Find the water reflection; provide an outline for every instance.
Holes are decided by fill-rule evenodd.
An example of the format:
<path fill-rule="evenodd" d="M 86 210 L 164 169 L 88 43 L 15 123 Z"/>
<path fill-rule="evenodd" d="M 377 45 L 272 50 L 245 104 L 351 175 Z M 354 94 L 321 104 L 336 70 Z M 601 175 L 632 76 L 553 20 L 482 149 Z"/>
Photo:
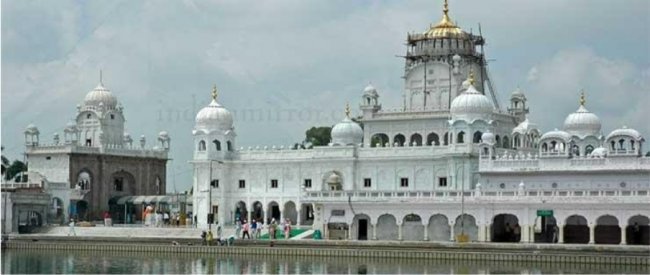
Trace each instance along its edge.
<path fill-rule="evenodd" d="M 497 274 L 510 273 L 533 274 L 562 273 L 650 273 L 650 266 L 617 265 L 538 263 L 471 261 L 393 259 L 326 257 L 255 256 L 200 254 L 166 254 L 81 251 L 2 250 L 2 274 L 31 273 L 106 273 L 110 274 L 121 273 L 133 273 L 152 274 L 177 273 L 210 274 L 217 273 L 236 274 L 258 274 L 262 273 L 279 274 L 324 274 L 421 274 L 425 273 L 448 274 Z"/>

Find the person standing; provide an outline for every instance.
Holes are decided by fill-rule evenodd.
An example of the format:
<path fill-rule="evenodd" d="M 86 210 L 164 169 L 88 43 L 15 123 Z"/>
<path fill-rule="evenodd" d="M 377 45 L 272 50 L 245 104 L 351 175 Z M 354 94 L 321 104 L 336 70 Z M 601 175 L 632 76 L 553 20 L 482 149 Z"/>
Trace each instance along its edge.
<path fill-rule="evenodd" d="M 205 245 L 203 246 L 207 245 L 207 236 L 206 231 L 202 231 L 201 236 L 202 241 L 202 245 Z"/>
<path fill-rule="evenodd" d="M 170 224 L 170 216 L 168 212 L 164 212 L 163 215 L 164 225 L 169 226 Z"/>
<path fill-rule="evenodd" d="M 276 236 L 277 224 L 274 218 L 273 220 L 272 218 L 271 223 L 269 226 L 269 234 L 271 239 L 276 239 Z"/>
<path fill-rule="evenodd" d="M 250 235 L 249 232 L 250 226 L 249 224 L 245 219 L 243 225 L 243 230 L 242 239 L 246 238 L 250 239 Z"/>
<path fill-rule="evenodd" d="M 257 229 L 255 233 L 256 235 L 256 239 L 259 239 L 261 236 L 262 230 L 264 226 L 262 222 L 261 221 L 257 221 L 256 223 L 257 225 Z"/>
<path fill-rule="evenodd" d="M 214 238 L 213 239 L 213 234 L 211 230 L 209 230 L 207 234 L 207 245 L 210 246 L 211 246 Z"/>
<path fill-rule="evenodd" d="M 76 236 L 75 227 L 75 223 L 74 219 L 70 219 L 69 228 L 68 236 L 72 235 L 75 236 Z"/>
<path fill-rule="evenodd" d="M 251 235 L 254 240 L 256 238 L 257 224 L 255 220 L 252 220 L 250 224 L 251 230 Z"/>
<path fill-rule="evenodd" d="M 284 231 L 285 239 L 289 239 L 290 237 L 291 227 L 291 223 L 290 219 L 286 219 L 285 225 L 284 227 Z"/>

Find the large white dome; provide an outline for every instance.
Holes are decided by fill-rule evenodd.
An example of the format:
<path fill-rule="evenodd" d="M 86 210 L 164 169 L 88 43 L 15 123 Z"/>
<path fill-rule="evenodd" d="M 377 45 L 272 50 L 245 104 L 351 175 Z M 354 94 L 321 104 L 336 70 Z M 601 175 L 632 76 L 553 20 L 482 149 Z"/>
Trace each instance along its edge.
<path fill-rule="evenodd" d="M 598 136 L 600 135 L 601 127 L 601 122 L 598 116 L 590 112 L 582 104 L 576 112 L 568 115 L 565 120 L 563 129 L 570 134 L 578 136 L 582 138 L 589 135 Z"/>
<path fill-rule="evenodd" d="M 363 135 L 363 130 L 356 122 L 352 121 L 349 117 L 349 105 L 346 109 L 346 117 L 340 122 L 333 127 L 331 131 L 332 145 L 356 145 L 362 143 Z"/>
<path fill-rule="evenodd" d="M 114 109 L 117 105 L 117 98 L 106 88 L 101 83 L 86 95 L 84 101 L 84 106 L 93 106 L 97 107 L 101 105 L 105 108 L 110 109 Z"/>
<path fill-rule="evenodd" d="M 472 84 L 467 89 L 467 90 L 455 98 L 451 103 L 450 112 L 453 119 L 463 119 L 470 121 L 477 119 L 489 119 L 489 117 L 492 113 L 494 108 L 491 101 L 487 97 L 476 90 Z"/>
<path fill-rule="evenodd" d="M 233 118 L 231 112 L 226 109 L 219 104 L 218 104 L 214 98 L 211 103 L 207 106 L 201 109 L 197 114 L 195 120 L 195 130 L 202 130 L 209 131 L 218 130 L 225 131 L 233 129 Z"/>

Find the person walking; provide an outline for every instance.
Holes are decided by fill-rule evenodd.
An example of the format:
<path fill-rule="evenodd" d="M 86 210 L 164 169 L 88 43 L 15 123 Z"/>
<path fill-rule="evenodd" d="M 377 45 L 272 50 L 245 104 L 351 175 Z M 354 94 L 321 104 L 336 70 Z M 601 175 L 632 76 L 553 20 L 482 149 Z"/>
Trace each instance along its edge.
<path fill-rule="evenodd" d="M 245 219 L 243 225 L 243 230 L 242 239 L 246 238 L 250 239 L 250 235 L 249 232 L 250 226 L 249 224 Z"/>
<path fill-rule="evenodd" d="M 75 236 L 76 236 L 75 227 L 75 223 L 74 219 L 70 219 L 69 228 L 68 236 L 72 235 Z"/>
<path fill-rule="evenodd" d="M 255 220 L 252 220 L 250 224 L 251 230 L 251 235 L 253 239 L 256 239 L 257 224 Z"/>

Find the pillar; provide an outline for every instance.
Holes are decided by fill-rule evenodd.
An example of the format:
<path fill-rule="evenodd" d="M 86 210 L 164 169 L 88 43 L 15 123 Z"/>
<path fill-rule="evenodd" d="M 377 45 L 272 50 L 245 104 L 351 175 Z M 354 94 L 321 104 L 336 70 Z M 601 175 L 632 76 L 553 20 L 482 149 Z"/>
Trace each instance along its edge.
<path fill-rule="evenodd" d="M 352 224 L 348 224 L 348 238 L 346 239 L 350 240 L 353 240 L 353 231 Z"/>
<path fill-rule="evenodd" d="M 450 241 L 454 242 L 455 240 L 455 230 L 453 222 L 451 225 L 450 223 Z"/>
<path fill-rule="evenodd" d="M 530 242 L 530 226 L 526 225 L 521 225 L 521 229 L 520 231 L 521 233 L 520 238 L 520 242 Z"/>
<path fill-rule="evenodd" d="M 247 214 L 247 221 L 250 222 L 252 221 L 252 210 L 251 212 L 248 208 L 247 211 L 248 209 Z"/>
<path fill-rule="evenodd" d="M 558 243 L 563 244 L 564 242 L 564 225 L 558 225 L 558 232 L 559 230 L 558 235 Z"/>
<path fill-rule="evenodd" d="M 595 227 L 594 225 L 590 225 L 589 228 L 589 244 L 594 244 L 595 242 Z"/>
<path fill-rule="evenodd" d="M 477 237 L 479 242 L 484 242 L 486 241 L 485 236 L 486 232 L 485 231 L 485 225 L 479 225 L 478 228 L 478 235 Z"/>
<path fill-rule="evenodd" d="M 376 229 L 377 225 L 375 224 L 371 224 L 372 228 L 372 240 L 377 240 Z"/>
<path fill-rule="evenodd" d="M 424 239 L 422 240 L 427 241 L 429 240 L 428 231 L 428 224 L 424 226 Z"/>
<path fill-rule="evenodd" d="M 403 240 L 403 232 L 402 234 L 403 228 L 403 223 L 399 223 L 398 226 L 398 240 L 401 241 Z"/>
<path fill-rule="evenodd" d="M 270 215 L 269 211 L 270 213 L 270 209 L 270 208 L 266 210 L 268 211 L 264 211 L 264 219 L 263 223 L 265 224 L 269 224 L 270 216 L 268 215 Z"/>
<path fill-rule="evenodd" d="M 490 242 L 492 241 L 491 238 L 491 228 L 492 224 L 487 224 L 485 230 L 486 228 L 485 239 L 486 237 L 486 242 Z"/>
<path fill-rule="evenodd" d="M 626 228 L 624 227 L 620 227 L 621 231 L 620 229 L 621 235 L 621 243 L 619 244 L 624 245 L 628 244 L 627 243 L 626 236 Z"/>
<path fill-rule="evenodd" d="M 297 227 L 301 226 L 301 222 L 302 218 L 300 209 L 301 207 L 297 210 L 297 220 L 295 221 L 297 226 L 299 226 Z"/>

